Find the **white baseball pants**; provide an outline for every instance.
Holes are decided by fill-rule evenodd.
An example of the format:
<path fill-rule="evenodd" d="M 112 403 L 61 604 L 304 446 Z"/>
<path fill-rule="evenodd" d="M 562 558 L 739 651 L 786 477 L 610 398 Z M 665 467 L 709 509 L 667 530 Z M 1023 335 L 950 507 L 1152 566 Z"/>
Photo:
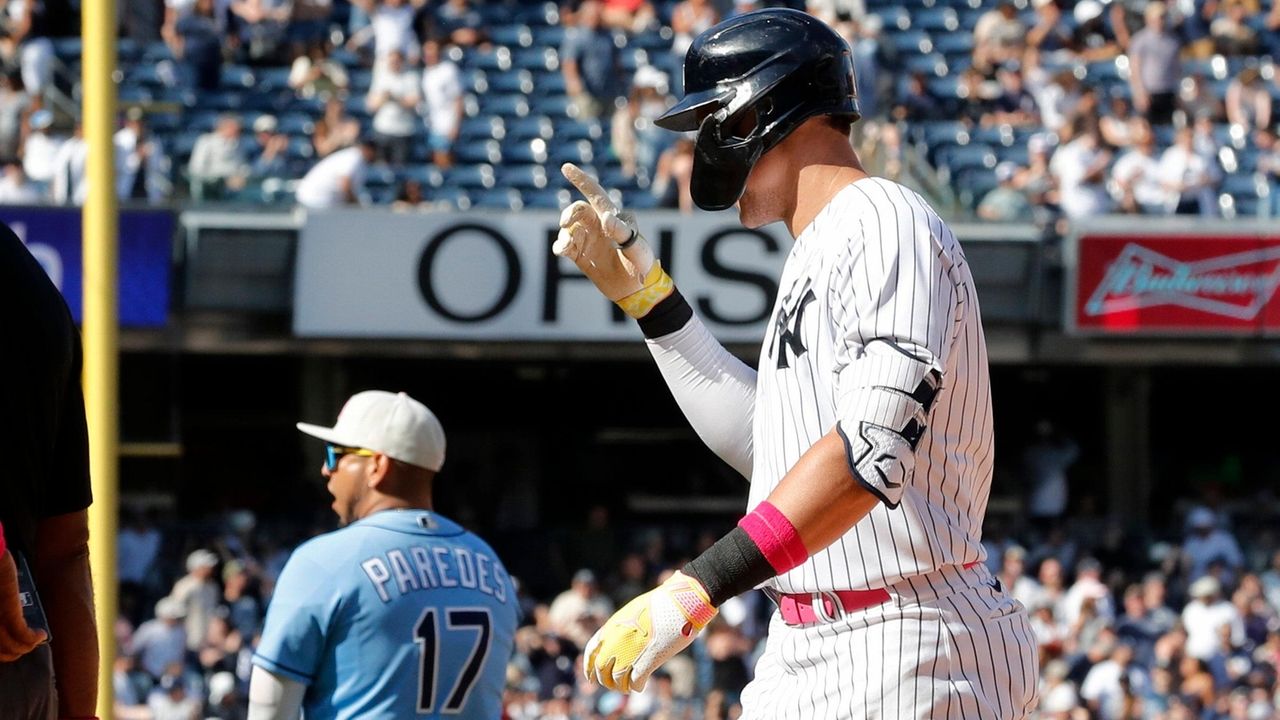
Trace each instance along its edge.
<path fill-rule="evenodd" d="M 891 601 L 826 622 L 797 627 L 785 625 L 776 611 L 754 677 L 742 694 L 743 720 L 1013 720 L 1027 717 L 1036 705 L 1038 668 L 1037 645 L 1025 609 L 995 582 L 984 565 L 967 570 L 952 567 L 890 587 Z"/>

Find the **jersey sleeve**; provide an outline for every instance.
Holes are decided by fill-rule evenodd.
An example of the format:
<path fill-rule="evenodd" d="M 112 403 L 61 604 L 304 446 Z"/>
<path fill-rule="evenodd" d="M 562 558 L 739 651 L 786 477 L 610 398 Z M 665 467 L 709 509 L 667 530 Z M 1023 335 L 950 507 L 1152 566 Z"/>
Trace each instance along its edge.
<path fill-rule="evenodd" d="M 317 545 L 309 544 L 301 547 L 291 556 L 280 575 L 268 608 L 262 637 L 253 658 L 253 663 L 273 673 L 309 685 L 315 680 L 330 627 L 341 606 L 341 594 L 331 572 L 316 559 Z"/>
<path fill-rule="evenodd" d="M 666 310 L 666 306 L 676 302 L 681 306 L 663 314 L 664 319 L 640 321 L 648 348 L 679 407 L 706 447 L 750 481 L 753 469 L 753 421 L 755 400 L 756 372 L 727 350 L 711 333 L 677 292 L 657 307 L 653 314 Z"/>
<path fill-rule="evenodd" d="M 945 380 L 943 373 L 958 317 L 959 291 L 952 279 L 951 232 L 917 197 L 895 185 L 868 183 L 866 208 L 845 256 L 832 265 L 831 289 L 836 348 L 837 429 L 844 441 L 849 467 L 856 479 L 888 506 L 895 507 L 913 473 L 916 447 L 927 426 L 929 411 Z"/>

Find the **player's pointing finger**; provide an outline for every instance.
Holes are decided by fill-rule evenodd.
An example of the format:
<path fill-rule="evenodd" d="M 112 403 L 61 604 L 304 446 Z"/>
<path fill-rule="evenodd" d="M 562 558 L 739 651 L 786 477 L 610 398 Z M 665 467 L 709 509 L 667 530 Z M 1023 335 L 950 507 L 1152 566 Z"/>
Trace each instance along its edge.
<path fill-rule="evenodd" d="M 608 213 L 617 213 L 618 209 L 598 181 L 573 163 L 565 163 L 561 169 L 563 174 L 583 195 L 595 211 L 601 215 Z"/>

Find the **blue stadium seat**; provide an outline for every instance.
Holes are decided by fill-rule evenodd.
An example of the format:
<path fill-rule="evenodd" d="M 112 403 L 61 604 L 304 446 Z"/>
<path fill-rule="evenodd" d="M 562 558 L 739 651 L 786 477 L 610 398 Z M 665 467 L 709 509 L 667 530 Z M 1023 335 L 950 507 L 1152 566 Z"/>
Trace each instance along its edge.
<path fill-rule="evenodd" d="M 594 163 L 595 154 L 591 142 L 586 140 L 576 140 L 578 141 L 558 142 L 553 142 L 548 150 L 548 163 L 557 167 L 566 162 L 572 162 L 579 165 Z"/>
<path fill-rule="evenodd" d="M 904 55 L 903 63 L 906 70 L 911 73 L 921 73 L 940 77 L 952 74 L 952 68 L 945 56 L 937 53 L 921 54 L 917 51 L 913 54 Z"/>
<path fill-rule="evenodd" d="M 459 130 L 459 141 L 465 141 L 499 139 L 505 137 L 505 127 L 503 119 L 498 116 L 480 116 L 464 119 Z"/>
<path fill-rule="evenodd" d="M 967 126 L 958 121 L 933 121 L 935 122 L 918 123 L 917 127 L 921 135 L 921 139 L 926 145 L 931 146 L 949 143 L 957 143 L 968 136 Z"/>
<path fill-rule="evenodd" d="M 1015 145 L 1007 147 L 996 146 L 996 153 L 999 161 L 1011 161 L 1025 167 L 1029 164 L 1029 151 L 1025 145 Z"/>
<path fill-rule="evenodd" d="M 572 202 L 572 194 L 566 189 L 546 189 L 535 191 L 526 192 L 522 194 L 525 208 L 530 209 L 561 209 Z"/>
<path fill-rule="evenodd" d="M 52 38 L 55 55 L 61 58 L 68 59 L 76 59 L 81 57 L 83 46 L 82 39 L 79 37 Z"/>
<path fill-rule="evenodd" d="M 277 128 L 279 132 L 289 135 L 309 135 L 314 132 L 315 128 L 314 116 L 308 114 L 291 112 L 278 116 L 278 124 Z"/>
<path fill-rule="evenodd" d="M 417 165 L 402 169 L 399 173 L 400 179 L 405 181 L 410 180 L 418 182 L 424 189 L 431 188 L 441 188 L 444 184 L 444 174 L 437 168 L 433 166 L 421 165 Z"/>
<path fill-rule="evenodd" d="M 534 86 L 535 92 L 541 95 L 562 95 L 566 93 L 567 89 L 567 83 L 562 73 L 558 71 L 546 71 L 534 75 Z"/>
<path fill-rule="evenodd" d="M 972 54 L 973 46 L 973 37 L 970 32 L 958 31 L 952 32 L 935 34 L 931 38 L 936 51 L 948 56 L 949 60 L 951 55 Z"/>
<path fill-rule="evenodd" d="M 624 193 L 624 202 L 626 207 L 637 210 L 651 209 L 657 207 L 659 203 L 659 198 L 654 195 L 650 190 L 645 189 L 641 189 Z"/>
<path fill-rule="evenodd" d="M 292 158 L 305 160 L 309 160 L 315 157 L 315 147 L 309 138 L 300 136 L 294 136 L 289 139 L 287 154 Z"/>
<path fill-rule="evenodd" d="M 999 185 L 993 172 L 985 169 L 977 169 L 960 173 L 957 177 L 957 182 L 953 183 L 960 191 L 962 204 L 973 210 L 989 192 Z"/>
<path fill-rule="evenodd" d="M 509 163 L 543 163 L 547 161 L 546 141 L 539 138 L 530 140 L 509 140 L 503 144 L 501 153 L 502 161 Z"/>
<path fill-rule="evenodd" d="M 890 6 L 876 9 L 873 13 L 881 18 L 885 33 L 896 33 L 897 31 L 908 30 L 911 26 L 911 15 L 904 7 L 895 4 Z"/>
<path fill-rule="evenodd" d="M 534 72 L 549 72 L 559 70 L 560 65 L 558 48 L 542 46 L 544 47 L 534 47 L 517 50 L 512 56 L 512 63 L 516 67 Z"/>
<path fill-rule="evenodd" d="M 662 27 L 661 29 L 644 31 L 633 36 L 629 42 L 632 46 L 646 50 L 653 54 L 670 51 L 674 34 L 668 27 Z"/>
<path fill-rule="evenodd" d="M 490 28 L 489 32 L 490 38 L 494 43 L 512 48 L 517 47 L 530 47 L 533 43 L 533 35 L 528 26 L 520 24 L 507 24 L 505 25 L 496 25 Z"/>
<path fill-rule="evenodd" d="M 348 77 L 351 94 L 363 97 L 368 91 L 371 86 L 373 77 L 372 69 L 362 68 L 348 70 Z"/>
<path fill-rule="evenodd" d="M 596 140 L 603 137 L 603 129 L 598 121 L 586 121 L 571 119 L 559 119 L 554 128 L 556 140 Z"/>
<path fill-rule="evenodd" d="M 565 28 L 559 25 L 544 25 L 540 26 L 533 26 L 531 29 L 533 33 L 535 46 L 559 48 L 562 44 L 565 36 Z"/>
<path fill-rule="evenodd" d="M 464 53 L 464 67 L 489 71 L 508 71 L 511 67 L 511 53 L 506 47 L 495 46 L 486 50 L 474 48 Z"/>
<path fill-rule="evenodd" d="M 291 70 L 289 67 L 263 67 L 257 69 L 255 73 L 256 79 L 256 87 L 261 90 L 273 91 L 276 90 L 285 90 L 289 89 L 288 80 Z"/>
<path fill-rule="evenodd" d="M 490 74 L 487 78 L 488 91 L 493 93 L 510 94 L 520 94 L 527 95 L 533 92 L 534 88 L 532 74 L 527 70 L 522 70 Z"/>
<path fill-rule="evenodd" d="M 932 49 L 932 42 L 929 34 L 923 31 L 912 29 L 896 33 L 890 36 L 889 40 L 898 52 L 906 56 L 927 52 L 925 48 Z"/>
<path fill-rule="evenodd" d="M 534 96 L 532 99 L 532 110 L 539 114 L 551 116 L 559 122 L 560 118 L 567 116 L 571 105 L 570 99 L 565 96 Z"/>
<path fill-rule="evenodd" d="M 507 124 L 505 139 L 510 140 L 527 140 L 537 138 L 548 140 L 554 135 L 554 125 L 549 117 L 538 115 L 516 119 Z"/>
<path fill-rule="evenodd" d="M 524 95 L 514 94 L 507 95 L 487 94 L 480 97 L 480 106 L 484 112 L 509 117 L 523 117 L 529 114 L 530 108 L 529 103 Z"/>
<path fill-rule="evenodd" d="M 485 164 L 477 164 L 473 165 L 457 165 L 446 172 L 443 187 L 455 187 L 467 189 L 488 189 L 494 187 L 496 183 L 495 175 L 492 167 Z"/>
<path fill-rule="evenodd" d="M 255 86 L 255 79 L 253 71 L 248 66 L 232 65 L 223 65 L 220 70 L 220 87 L 227 90 L 239 92 Z"/>
<path fill-rule="evenodd" d="M 929 32 L 935 37 L 940 34 L 955 33 L 959 30 L 959 19 L 955 10 L 949 7 L 935 7 L 912 12 L 912 27 Z"/>
<path fill-rule="evenodd" d="M 472 203 L 468 192 L 458 187 L 448 185 L 444 185 L 440 187 L 429 189 L 424 195 L 433 202 L 446 203 L 460 210 L 465 210 L 470 208 Z"/>
<path fill-rule="evenodd" d="M 483 141 L 463 142 L 455 144 L 454 149 L 455 158 L 462 163 L 487 164 L 496 164 L 501 162 L 502 157 L 499 143 L 494 140 Z"/>
<path fill-rule="evenodd" d="M 1220 190 L 1224 194 L 1230 195 L 1238 201 L 1243 198 L 1251 198 L 1255 199 L 1264 192 L 1266 179 L 1256 173 L 1234 173 L 1225 176 Z"/>
<path fill-rule="evenodd" d="M 547 26 L 557 26 L 560 22 L 560 15 L 558 5 L 553 2 L 544 2 L 521 7 L 513 12 L 510 16 L 512 20 L 529 25 L 532 29 L 540 25 Z"/>
<path fill-rule="evenodd" d="M 496 189 L 483 192 L 475 196 L 472 207 L 480 209 L 487 209 L 516 211 L 523 208 L 523 200 L 519 192 L 514 189 Z"/>
<path fill-rule="evenodd" d="M 947 148 L 940 154 L 941 163 L 949 167 L 954 174 L 964 170 L 982 167 L 990 169 L 996 165 L 996 156 L 993 148 L 987 145 L 978 143 L 974 143 L 967 145 L 958 145 Z"/>
<path fill-rule="evenodd" d="M 542 190 L 548 188 L 548 177 L 550 173 L 541 165 L 533 164 L 523 165 L 505 165 L 497 170 L 497 186 L 502 187 L 509 187 L 523 190 Z"/>
<path fill-rule="evenodd" d="M 634 73 L 638 67 L 649 64 L 649 53 L 643 49 L 637 48 L 626 48 L 620 51 L 619 56 L 620 64 L 623 69 L 629 73 Z"/>

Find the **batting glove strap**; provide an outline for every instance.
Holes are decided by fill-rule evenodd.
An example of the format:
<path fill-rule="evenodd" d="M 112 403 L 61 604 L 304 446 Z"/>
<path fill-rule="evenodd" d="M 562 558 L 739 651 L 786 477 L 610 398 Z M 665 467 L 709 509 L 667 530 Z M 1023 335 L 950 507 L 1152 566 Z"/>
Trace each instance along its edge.
<path fill-rule="evenodd" d="M 605 687 L 623 692 L 643 690 L 650 674 L 665 662 L 691 644 L 697 633 L 713 619 L 717 611 L 711 604 L 706 591 L 697 580 L 677 572 L 662 585 L 628 603 L 611 617 L 593 636 L 587 644 L 584 654 L 584 671 L 587 677 Z"/>
<path fill-rule="evenodd" d="M 655 260 L 652 267 L 644 279 L 642 289 L 618 300 L 616 304 L 630 316 L 637 319 L 645 317 L 663 300 L 670 296 L 675 289 L 672 279 L 661 266 L 660 262 Z"/>

